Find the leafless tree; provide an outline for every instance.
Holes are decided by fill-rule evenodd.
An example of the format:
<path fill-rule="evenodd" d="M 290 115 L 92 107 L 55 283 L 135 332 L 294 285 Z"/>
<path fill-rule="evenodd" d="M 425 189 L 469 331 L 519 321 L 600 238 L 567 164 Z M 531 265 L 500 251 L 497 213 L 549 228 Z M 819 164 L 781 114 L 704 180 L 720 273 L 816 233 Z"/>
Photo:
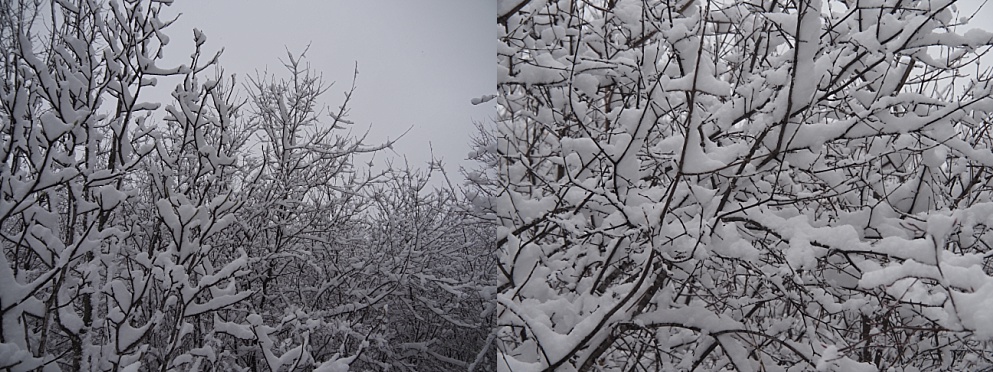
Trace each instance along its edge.
<path fill-rule="evenodd" d="M 961 33 L 954 1 L 568 1 L 508 1 L 500 4 L 498 49 L 499 115 L 496 144 L 489 152 L 498 155 L 499 334 L 501 370 L 535 370 L 971 370 L 991 368 L 993 284 L 990 245 L 990 115 L 993 105 L 989 71 L 979 67 L 993 37 L 981 29 Z"/>
<path fill-rule="evenodd" d="M 173 67 L 160 65 L 172 22 L 159 17 L 167 1 L 70 0 L 46 2 L 21 0 L 0 6 L 0 127 L 0 370 L 162 370 L 420 370 L 467 369 L 483 360 L 495 310 L 492 295 L 493 226 L 475 215 L 468 197 L 452 186 L 433 190 L 426 185 L 441 170 L 391 169 L 376 173 L 357 165 L 357 156 L 380 151 L 393 143 L 368 145 L 363 136 L 355 136 L 347 114 L 355 83 L 335 110 L 326 110 L 323 99 L 330 88 L 299 54 L 284 59 L 288 77 L 260 74 L 243 85 L 220 69 L 220 55 L 205 55 L 206 34 L 193 29 L 195 49 L 187 63 Z M 148 102 L 148 92 L 163 83 L 176 83 L 168 102 Z"/>

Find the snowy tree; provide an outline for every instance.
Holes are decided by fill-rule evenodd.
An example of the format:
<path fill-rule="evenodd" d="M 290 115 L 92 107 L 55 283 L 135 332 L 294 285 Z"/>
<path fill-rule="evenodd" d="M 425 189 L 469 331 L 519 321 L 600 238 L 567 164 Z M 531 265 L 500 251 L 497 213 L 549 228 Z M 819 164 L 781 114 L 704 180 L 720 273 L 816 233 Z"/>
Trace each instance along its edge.
<path fill-rule="evenodd" d="M 385 353 L 398 370 L 459 370 L 492 370 L 493 362 L 488 357 L 486 342 L 491 331 L 495 305 L 492 301 L 495 291 L 492 281 L 494 232 L 492 224 L 473 215 L 460 193 L 450 186 L 431 189 L 428 185 L 432 177 L 441 177 L 440 168 L 435 168 L 426 173 L 409 170 L 392 172 L 388 182 L 377 187 L 373 194 L 370 239 L 381 277 L 393 278 L 395 289 L 382 308 L 392 329 L 383 336 L 391 338 L 392 349 Z"/>
<path fill-rule="evenodd" d="M 252 309 L 268 323 L 279 324 L 270 335 L 274 344 L 304 346 L 315 360 L 353 354 L 349 364 L 356 369 L 434 370 L 465 369 L 475 362 L 491 329 L 493 287 L 487 285 L 491 277 L 493 236 L 491 226 L 470 214 L 465 199 L 452 187 L 428 190 L 428 179 L 440 169 L 424 174 L 408 167 L 375 173 L 359 173 L 356 156 L 390 147 L 391 143 L 371 147 L 344 132 L 353 125 L 347 118 L 347 104 L 355 90 L 354 80 L 337 109 L 329 111 L 318 103 L 328 88 L 300 56 L 289 55 L 284 64 L 289 77 L 281 80 L 267 75 L 253 79 L 249 87 L 252 109 L 251 126 L 259 131 L 262 150 L 259 178 L 249 187 L 253 195 L 241 218 L 242 245 L 250 247 L 253 271 L 248 281 L 253 286 Z M 325 112 L 331 121 L 320 120 Z"/>
<path fill-rule="evenodd" d="M 194 30 L 196 48 L 188 65 L 166 68 L 156 65 L 169 39 L 164 32 L 170 23 L 158 19 L 162 3 L 77 1 L 47 4 L 20 2 L 3 13 L 4 73 L 3 100 L 4 166 L 0 179 L 4 183 L 2 281 L 3 351 L 0 365 L 11 370 L 60 369 L 80 370 L 209 368 L 217 359 L 212 348 L 215 312 L 244 300 L 252 293 L 238 290 L 235 281 L 246 269 L 247 254 L 219 245 L 221 233 L 231 224 L 242 202 L 233 187 L 240 170 L 236 157 L 245 138 L 233 120 L 236 115 L 231 86 L 203 76 L 205 69 L 216 64 L 217 56 L 207 59 L 200 51 L 206 36 Z M 159 79 L 180 79 L 161 124 L 155 115 L 163 105 L 144 101 L 142 93 L 155 88 Z"/>
<path fill-rule="evenodd" d="M 466 369 L 481 360 L 496 307 L 491 301 L 492 227 L 471 215 L 468 200 L 451 187 L 429 192 L 426 177 L 414 169 L 372 173 L 356 164 L 356 156 L 383 150 L 391 143 L 370 146 L 352 132 L 346 115 L 354 84 L 337 110 L 325 111 L 321 97 L 329 88 L 297 55 L 286 60 L 289 79 L 259 76 L 243 86 L 220 70 L 220 54 L 205 54 L 206 34 L 192 29 L 194 49 L 182 66 L 162 66 L 172 21 L 159 18 L 166 1 L 16 1 L 0 5 L 0 160 L 0 370 L 160 370 L 305 370 L 392 369 L 397 370 Z M 165 84 L 176 84 L 166 102 L 149 102 L 149 93 Z"/>
<path fill-rule="evenodd" d="M 993 34 L 976 29 L 960 34 L 955 1 L 755 1 L 738 2 L 622 0 L 502 1 L 498 8 L 499 127 L 490 153 L 499 155 L 498 243 L 500 250 L 498 299 L 499 367 L 504 370 L 973 370 L 993 368 L 993 280 L 991 173 L 991 74 L 978 63 L 993 41 Z"/>

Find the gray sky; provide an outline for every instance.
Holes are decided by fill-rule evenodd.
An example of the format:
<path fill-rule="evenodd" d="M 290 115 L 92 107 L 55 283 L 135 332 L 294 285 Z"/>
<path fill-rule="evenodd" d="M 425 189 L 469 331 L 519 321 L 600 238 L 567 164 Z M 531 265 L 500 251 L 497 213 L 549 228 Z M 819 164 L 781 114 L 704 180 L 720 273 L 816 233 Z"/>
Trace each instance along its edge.
<path fill-rule="evenodd" d="M 353 67 L 358 63 L 359 75 L 350 107 L 350 120 L 355 122 L 354 131 L 359 135 L 372 125 L 368 141 L 374 143 L 396 138 L 410 127 L 411 131 L 394 146 L 395 152 L 380 154 L 377 159 L 388 155 L 400 162 L 405 155 L 412 165 L 423 169 L 430 158 L 429 142 L 437 157 L 443 158 L 453 182 L 459 182 L 458 165 L 474 165 L 464 160 L 469 149 L 469 136 L 475 132 L 473 121 L 485 122 L 493 119 L 495 101 L 475 106 L 470 103 L 472 98 L 495 93 L 495 2 L 489 0 L 345 1 L 176 0 L 165 12 L 164 20 L 182 12 L 180 19 L 169 29 L 170 43 L 166 48 L 165 61 L 186 61 L 193 48 L 193 27 L 202 30 L 207 35 L 206 51 L 210 54 L 224 47 L 221 63 L 227 74 L 236 73 L 241 81 L 263 69 L 286 77 L 280 58 L 285 60 L 287 49 L 297 54 L 311 44 L 306 56 L 312 68 L 323 74 L 326 82 L 336 84 L 324 95 L 324 103 L 333 109 L 338 106 L 351 82 Z"/>

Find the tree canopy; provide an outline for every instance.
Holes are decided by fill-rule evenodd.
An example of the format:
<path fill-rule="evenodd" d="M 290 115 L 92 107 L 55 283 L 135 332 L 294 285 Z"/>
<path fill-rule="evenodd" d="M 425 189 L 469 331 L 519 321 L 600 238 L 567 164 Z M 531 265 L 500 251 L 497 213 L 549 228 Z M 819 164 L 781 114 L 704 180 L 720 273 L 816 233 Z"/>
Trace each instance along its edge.
<path fill-rule="evenodd" d="M 499 116 L 492 152 L 498 156 L 498 299 L 499 369 L 504 370 L 744 371 L 813 370 L 859 371 L 976 370 L 993 368 L 993 276 L 991 174 L 991 74 L 981 63 L 993 40 L 993 34 L 975 28 L 964 33 L 954 1 L 793 1 L 759 0 L 740 2 L 626 0 L 591 1 L 501 1 L 498 17 Z"/>
<path fill-rule="evenodd" d="M 352 133 L 347 108 L 355 90 L 355 82 L 333 110 L 325 104 L 329 87 L 298 53 L 283 57 L 283 74 L 261 74 L 241 83 L 222 71 L 221 55 L 205 55 L 206 34 L 193 29 L 195 48 L 183 65 L 166 66 L 161 57 L 174 29 L 159 14 L 171 1 L 64 0 L 49 3 L 21 0 L 0 5 L 0 241 L 0 371 L 270 370 L 296 371 L 492 369 L 493 267 L 493 228 L 463 189 L 427 187 L 430 177 L 442 177 L 445 169 L 392 167 L 376 173 L 360 165 L 358 155 L 378 152 L 392 143 L 371 144 Z M 155 100 L 149 92 L 166 84 L 176 84 L 167 100 Z"/>

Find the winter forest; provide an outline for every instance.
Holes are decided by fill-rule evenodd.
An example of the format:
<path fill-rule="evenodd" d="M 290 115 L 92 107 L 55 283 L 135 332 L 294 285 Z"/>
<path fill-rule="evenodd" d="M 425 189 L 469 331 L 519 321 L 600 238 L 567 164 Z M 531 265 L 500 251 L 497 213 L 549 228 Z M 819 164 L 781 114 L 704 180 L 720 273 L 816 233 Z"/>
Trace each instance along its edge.
<path fill-rule="evenodd" d="M 989 54 L 993 39 L 967 5 L 953 0 L 495 0 L 495 94 L 464 98 L 467 103 L 496 106 L 492 120 L 477 123 L 466 167 L 394 162 L 375 168 L 369 158 L 394 150 L 395 140 L 373 141 L 351 115 L 363 81 L 356 68 L 350 81 L 327 81 L 304 52 L 287 49 L 276 69 L 262 69 L 247 77 L 224 72 L 225 58 L 207 32 L 177 27 L 168 0 L 0 0 L 0 366 L 7 371 L 993 371 L 993 71 Z M 180 37 L 194 41 L 181 63 L 166 62 L 164 49 Z"/>
<path fill-rule="evenodd" d="M 202 52 L 210 37 L 199 30 L 170 28 L 174 20 L 160 15 L 170 1 L 108 0 L 0 1 L 0 125 L 0 357 L 1 371 L 405 371 L 494 370 L 495 227 L 484 189 L 470 185 L 427 186 L 430 180 L 448 177 L 436 164 L 371 171 L 358 158 L 388 149 L 393 143 L 368 142 L 347 117 L 357 80 L 331 88 L 300 54 L 284 55 L 280 70 L 237 80 L 223 71 L 223 55 Z M 195 39 L 183 64 L 167 65 L 162 60 L 163 48 L 179 36 Z M 167 100 L 150 101 L 149 91 L 165 86 Z"/>

